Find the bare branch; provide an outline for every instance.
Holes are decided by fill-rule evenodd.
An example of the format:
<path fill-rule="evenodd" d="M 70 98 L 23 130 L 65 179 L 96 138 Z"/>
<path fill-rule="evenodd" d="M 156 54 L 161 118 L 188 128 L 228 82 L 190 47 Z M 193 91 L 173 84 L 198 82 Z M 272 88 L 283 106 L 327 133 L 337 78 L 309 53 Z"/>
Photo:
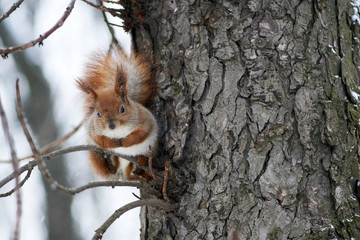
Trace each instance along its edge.
<path fill-rule="evenodd" d="M 29 178 L 31 175 L 32 169 L 31 169 L 29 170 L 28 170 L 26 175 L 24 179 L 19 183 L 19 187 L 20 189 Z M 7 197 L 13 194 L 17 189 L 16 187 L 14 188 L 8 192 L 6 193 L 0 194 L 0 198 Z"/>
<path fill-rule="evenodd" d="M 0 18 L 0 22 L 1 22 L 5 19 L 10 16 L 12 12 L 14 12 L 16 9 L 17 8 L 21 5 L 24 0 L 20 0 L 15 3 L 13 3 L 13 4 L 8 11 L 3 14 Z"/>
<path fill-rule="evenodd" d="M 170 204 L 159 199 L 147 199 L 143 200 L 138 200 L 125 205 L 114 212 L 95 232 L 95 234 L 92 238 L 92 240 L 97 240 L 102 239 L 104 233 L 105 233 L 109 226 L 113 224 L 113 222 L 123 214 L 128 211 L 134 208 L 142 206 L 149 206 L 162 209 L 164 210 L 171 211 L 175 210 L 178 206 L 174 204 Z"/>
<path fill-rule="evenodd" d="M 123 25 L 122 25 L 111 23 L 106 20 L 105 21 L 108 25 L 117 27 L 122 28 L 125 26 Z"/>
<path fill-rule="evenodd" d="M 95 151 L 101 151 L 101 149 L 95 146 L 87 145 L 77 145 L 79 146 L 74 146 L 62 149 L 56 150 L 47 154 L 42 156 L 44 160 L 48 161 L 52 159 L 56 158 L 62 155 L 69 153 L 81 151 L 90 151 L 88 150 Z M 31 170 L 38 165 L 37 161 L 36 160 L 32 160 L 27 163 L 27 164 L 23 166 L 18 170 L 19 174 L 21 174 L 26 171 L 30 171 Z M 0 182 L 0 188 L 15 178 L 15 173 L 12 173 L 2 180 Z M 123 156 L 119 154 L 117 154 L 118 156 L 123 157 L 128 160 L 133 162 L 137 162 L 135 158 L 131 158 L 127 156 Z"/>
<path fill-rule="evenodd" d="M 44 155 L 41 154 L 37 148 L 33 140 L 25 122 L 25 119 L 21 102 L 21 98 L 19 86 L 18 81 L 16 83 L 16 93 L 17 107 L 18 117 L 24 132 L 33 152 L 35 159 L 22 167 L 1 181 L 0 182 L 0 188 L 6 184 L 20 174 L 26 171 L 28 171 L 27 175 L 23 181 L 21 182 L 21 187 L 29 177 L 34 167 L 38 166 L 42 174 L 52 187 L 59 190 L 72 195 L 83 191 L 87 189 L 102 186 L 130 186 L 140 188 L 158 197 L 161 196 L 159 192 L 147 184 L 136 182 L 116 182 L 112 181 L 106 182 L 95 182 L 76 188 L 67 188 L 60 184 L 52 178 L 50 174 L 46 168 L 45 161 L 52 159 L 64 154 L 77 151 L 85 150 L 89 150 L 94 151 L 103 152 L 114 155 L 119 156 L 128 160 L 132 162 L 136 163 L 136 157 L 130 157 L 110 151 L 105 151 L 97 147 L 98 146 L 83 145 L 71 147 L 54 151 Z M 10 192 L 0 195 L 2 197 L 11 195 L 14 192 L 11 190 Z"/>
<path fill-rule="evenodd" d="M 119 15 L 115 10 L 111 9 L 108 8 L 102 5 L 98 5 L 93 3 L 90 1 L 86 0 L 82 0 L 82 1 L 95 8 L 101 11 L 110 13 L 112 16 L 116 17 L 120 17 L 120 13 Z"/>
<path fill-rule="evenodd" d="M 100 181 L 98 182 L 92 182 L 88 184 L 75 188 L 68 188 L 66 192 L 67 193 L 73 195 L 74 195 L 88 189 L 99 187 L 124 187 L 122 186 L 131 187 L 135 187 L 143 190 L 153 195 L 158 196 L 159 196 L 159 192 L 151 187 L 150 185 L 143 183 L 138 182 L 120 181 Z"/>
<path fill-rule="evenodd" d="M 149 158 L 148 162 L 149 168 L 151 175 L 152 176 L 154 180 L 156 180 L 156 176 L 153 170 L 152 163 L 152 152 L 150 144 L 149 147 Z"/>
<path fill-rule="evenodd" d="M 33 153 L 38 166 L 40 171 L 45 179 L 49 182 L 50 185 L 56 189 L 66 192 L 67 189 L 60 184 L 52 178 L 50 174 L 46 168 L 44 159 L 42 155 L 41 155 L 34 142 L 28 129 L 26 124 L 22 106 L 21 99 L 20 91 L 18 81 L 16 83 L 16 91 L 17 109 L 18 117 L 22 127 L 25 135 Z"/>
<path fill-rule="evenodd" d="M 54 188 L 66 193 L 73 195 L 84 190 L 98 185 L 99 183 L 94 183 L 75 189 L 67 188 L 60 184 L 54 179 L 52 177 L 45 165 L 45 160 L 48 158 L 52 158 L 56 157 L 60 154 L 67 153 L 60 150 L 49 154 L 44 156 L 40 154 L 33 140 L 25 122 L 25 119 L 21 102 L 21 98 L 18 81 L 17 81 L 16 85 L 16 89 L 17 109 L 19 120 L 23 129 L 25 135 L 29 143 L 33 153 L 35 157 L 36 162 L 43 176 L 49 183 Z M 121 182 L 116 184 L 119 186 L 123 185 L 130 186 L 142 187 L 146 189 L 144 190 L 150 191 L 149 188 L 146 188 L 138 183 L 131 183 Z M 110 186 L 114 186 L 114 184 L 110 182 Z M 70 148 L 71 151 L 75 148 Z M 101 186 L 104 183 L 100 183 Z M 135 161 L 137 160 L 132 160 Z"/>
<path fill-rule="evenodd" d="M 109 186 L 113 187 L 120 186 L 125 186 L 136 187 L 142 189 L 147 192 L 156 196 L 159 196 L 159 192 L 151 187 L 150 185 L 144 183 L 134 182 L 109 181 L 108 181 L 102 182 L 95 182 L 76 188 L 68 188 L 61 186 L 61 190 L 66 193 L 73 195 L 77 193 L 81 192 L 87 189 L 92 188 L 103 186 Z M 68 148 L 57 150 L 42 156 L 43 160 L 47 161 L 68 153 L 80 151 L 86 151 L 90 150 L 95 151 L 99 151 L 98 147 L 87 145 L 80 145 L 78 146 L 68 147 Z M 34 167 L 38 166 L 38 161 L 32 160 L 17 171 L 21 174 L 27 170 L 29 176 Z M 0 188 L 15 178 L 15 173 L 13 173 L 0 181 Z M 5 197 L 9 195 L 9 192 L 4 194 L 0 195 L 0 197 Z M 136 162 L 136 158 L 128 158 L 128 160 Z M 28 177 L 24 178 L 27 178 L 22 181 L 21 186 L 24 184 Z M 10 195 L 14 192 L 10 191 Z M 57 185 L 52 185 L 55 187 Z M 61 184 L 55 183 L 59 185 Z M 119 156 L 123 157 L 122 155 Z"/>
<path fill-rule="evenodd" d="M 96 146 L 86 145 L 79 145 L 57 150 L 41 156 L 44 161 L 48 161 L 63 155 L 74 152 L 83 151 L 104 151 Z M 126 182 L 122 183 L 122 182 L 113 181 L 107 182 L 92 183 L 89 185 L 85 185 L 81 187 L 75 188 L 67 188 L 58 184 L 55 180 L 51 179 L 51 185 L 66 193 L 73 195 L 86 189 L 91 188 L 103 186 L 122 186 L 122 184 L 126 184 Z M 19 175 L 27 171 L 27 175 L 24 180 L 20 184 L 21 187 L 29 177 L 34 167 L 38 165 L 37 159 L 30 161 L 19 169 L 18 172 Z M 131 186 L 139 188 L 155 196 L 160 197 L 160 193 L 149 185 L 144 183 L 130 182 L 130 184 L 125 186 Z M 15 178 L 16 174 L 15 175 L 15 171 L 0 181 L 0 189 Z M 113 154 L 120 157 L 128 160 L 132 162 L 136 163 L 136 158 L 122 155 L 111 151 L 104 152 L 108 154 Z M 5 197 L 13 193 L 13 191 L 9 191 L 11 192 L 0 195 L 0 197 Z M 149 169 L 144 167 L 145 171 Z"/>
<path fill-rule="evenodd" d="M 15 149 L 13 139 L 10 133 L 8 122 L 4 111 L 2 106 L 1 99 L 0 100 L 0 114 L 2 122 L 3 129 L 6 137 L 9 144 L 12 162 L 12 164 L 14 171 L 15 184 L 15 188 L 17 203 L 16 220 L 16 224 L 14 234 L 12 239 L 17 240 L 19 237 L 20 222 L 22 213 L 21 204 L 20 186 L 18 160 L 17 158 Z"/>
<path fill-rule="evenodd" d="M 118 44 L 118 40 L 116 39 L 114 30 L 110 23 L 109 22 L 107 17 L 105 11 L 101 11 L 105 22 L 110 33 L 112 38 L 112 41 L 111 42 L 117 45 Z M 103 2 L 100 2 L 100 5 L 104 7 Z"/>
<path fill-rule="evenodd" d="M 136 157 L 133 157 L 120 154 L 110 150 L 104 150 L 94 145 L 77 145 L 79 146 L 74 146 L 62 149 L 56 150 L 44 155 L 43 157 L 45 160 L 49 160 L 60 156 L 69 153 L 79 151 L 94 151 L 102 153 L 106 153 L 112 155 L 118 156 L 134 163 L 136 163 Z"/>
<path fill-rule="evenodd" d="M 17 112 L 19 120 L 23 129 L 24 133 L 26 137 L 35 156 L 36 157 L 40 154 L 34 142 L 28 129 L 26 125 L 25 119 L 22 106 L 21 99 L 20 91 L 19 86 L 19 81 L 17 78 L 16 85 L 16 92 L 17 108 Z M 38 164 L 41 165 L 41 164 L 42 163 Z"/>
<path fill-rule="evenodd" d="M 133 196 L 140 200 L 142 199 L 137 195 L 134 193 L 132 193 Z"/>
<path fill-rule="evenodd" d="M 36 165 L 37 167 L 37 164 L 35 160 L 34 160 L 32 161 L 31 161 L 25 165 L 23 167 L 19 168 L 18 172 L 20 175 L 24 172 L 26 171 L 30 171 L 31 172 Z M 0 182 L 0 188 L 1 188 L 15 178 L 16 175 L 15 172 L 13 172 L 2 180 Z"/>
<path fill-rule="evenodd" d="M 84 120 L 79 124 L 71 131 L 62 137 L 56 140 L 41 148 L 40 151 L 41 155 L 47 154 L 48 153 L 52 151 L 58 147 L 67 140 L 78 131 L 84 122 Z M 29 155 L 31 156 L 28 156 L 18 159 L 18 161 L 22 161 L 28 159 L 34 158 L 34 155 Z M 11 160 L 0 160 L 0 164 L 3 163 L 11 163 Z"/>
<path fill-rule="evenodd" d="M 169 161 L 165 161 L 165 168 L 163 184 L 162 188 L 162 192 L 164 200 L 169 203 L 170 201 L 170 200 L 167 194 L 167 189 L 168 175 L 170 167 L 170 163 Z"/>
<path fill-rule="evenodd" d="M 85 120 L 81 121 L 73 130 L 62 137 L 41 148 L 40 151 L 41 154 L 45 154 L 48 153 L 58 147 L 67 140 L 78 131 L 84 122 Z"/>
<path fill-rule="evenodd" d="M 67 7 L 66 10 L 62 16 L 54 26 L 49 30 L 43 34 L 38 37 L 38 38 L 27 43 L 22 45 L 16 46 L 11 47 L 3 49 L 0 49 L 0 53 L 3 58 L 7 58 L 7 55 L 14 52 L 21 51 L 34 46 L 39 43 L 39 46 L 43 45 L 43 41 L 48 37 L 55 31 L 62 26 L 70 14 L 74 6 L 76 0 L 71 0 L 71 1 Z"/>
<path fill-rule="evenodd" d="M 117 1 L 103 0 L 99 0 L 102 2 L 111 3 L 115 4 L 119 4 L 119 2 Z"/>
<path fill-rule="evenodd" d="M 63 192 L 68 193 L 66 194 L 74 195 L 88 189 L 100 187 L 104 187 L 108 186 L 113 187 L 120 187 L 124 186 L 131 187 L 135 187 L 143 190 L 155 196 L 159 196 L 161 194 L 156 190 L 154 189 L 149 185 L 145 183 L 135 182 L 113 181 L 101 181 L 97 182 L 92 182 L 88 184 L 79 187 L 73 188 L 69 188 L 63 187 Z M 37 164 L 36 160 L 33 160 L 26 165 L 19 169 L 19 172 L 23 172 L 27 171 L 27 175 L 25 177 L 19 185 L 22 186 L 30 176 L 31 173 L 33 169 Z M 14 174 L 10 174 L 9 176 L 4 179 L 0 182 L 0 188 L 2 187 L 14 178 Z M 13 190 L 3 194 L 0 194 L 0 198 L 9 196 L 15 191 Z"/>

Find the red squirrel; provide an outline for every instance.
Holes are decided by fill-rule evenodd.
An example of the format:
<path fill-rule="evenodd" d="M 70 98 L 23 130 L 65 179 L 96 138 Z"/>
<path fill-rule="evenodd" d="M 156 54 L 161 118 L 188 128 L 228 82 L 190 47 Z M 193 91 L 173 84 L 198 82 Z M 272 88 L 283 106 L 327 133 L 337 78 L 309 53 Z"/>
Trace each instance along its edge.
<path fill-rule="evenodd" d="M 149 147 L 154 153 L 157 147 L 158 129 L 157 121 L 153 115 L 146 107 L 152 103 L 157 94 L 158 86 L 153 76 L 149 62 L 146 58 L 140 54 L 133 51 L 129 58 L 120 46 L 116 46 L 112 53 L 111 52 L 105 55 L 98 55 L 94 57 L 89 65 L 85 76 L 77 81 L 78 86 L 82 92 L 85 98 L 86 120 L 86 126 L 89 144 L 98 146 L 103 149 L 110 149 L 118 153 L 130 156 L 138 156 L 138 162 L 141 166 L 147 164 L 149 153 Z M 138 180 L 145 174 L 144 171 L 135 172 L 136 167 L 133 163 L 121 158 L 103 153 L 99 153 L 94 151 L 89 151 L 89 156 L 91 165 L 95 173 L 104 178 L 109 179 Z"/>

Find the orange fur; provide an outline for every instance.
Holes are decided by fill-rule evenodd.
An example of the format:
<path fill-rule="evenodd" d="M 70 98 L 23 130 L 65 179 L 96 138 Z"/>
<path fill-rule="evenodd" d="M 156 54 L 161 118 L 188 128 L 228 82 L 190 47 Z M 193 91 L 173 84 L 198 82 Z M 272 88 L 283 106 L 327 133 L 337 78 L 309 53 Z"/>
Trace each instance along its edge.
<path fill-rule="evenodd" d="M 145 57 L 141 55 L 137 55 L 133 57 L 133 58 L 137 65 L 143 79 L 144 79 L 141 92 L 143 92 L 144 93 L 138 101 L 141 105 L 147 106 L 151 105 L 153 101 L 157 94 L 158 85 L 154 80 L 153 82 L 153 77 L 151 71 L 151 67 L 149 63 Z"/>
<path fill-rule="evenodd" d="M 89 151 L 89 157 L 91 165 L 95 171 L 97 175 L 98 175 L 104 178 L 109 178 L 110 174 L 115 174 L 117 169 L 120 167 L 120 163 L 119 158 L 115 156 L 111 156 L 92 151 Z"/>
<path fill-rule="evenodd" d="M 143 155 L 140 155 L 139 157 L 138 155 L 137 162 L 139 166 L 144 166 L 148 165 L 149 161 L 149 158 Z"/>
<path fill-rule="evenodd" d="M 125 53 L 119 46 L 115 49 L 114 54 L 98 55 L 94 56 L 91 63 L 89 64 L 84 78 L 77 80 L 78 87 L 84 94 L 86 114 L 88 119 L 87 126 L 89 136 L 96 145 L 103 149 L 126 148 L 143 143 L 148 144 L 146 141 L 155 130 L 157 136 L 157 126 L 151 113 L 144 108 L 153 102 L 158 90 L 158 86 L 153 76 L 151 65 L 143 55 L 133 53 L 129 59 Z M 106 178 L 116 173 L 120 166 L 120 158 L 112 156 L 108 157 L 99 153 L 90 151 L 90 162 L 95 172 L 99 175 Z M 146 172 L 137 170 L 133 163 L 129 163 L 125 170 L 125 175 L 128 180 L 148 179 Z M 131 133 L 124 137 L 109 137 L 105 135 L 106 133 L 112 136 L 111 132 L 120 128 L 129 129 L 133 129 Z M 120 132 L 127 131 L 122 129 Z M 141 162 L 146 165 L 145 161 Z"/>
<path fill-rule="evenodd" d="M 126 168 L 126 179 L 130 180 L 131 181 L 138 181 L 140 180 L 148 182 L 149 181 L 152 179 L 150 175 L 146 173 L 147 172 L 142 169 L 136 169 L 136 168 L 133 163 L 129 163 L 129 164 Z"/>
<path fill-rule="evenodd" d="M 149 135 L 150 133 L 149 131 L 147 132 L 142 129 L 138 129 L 134 131 L 131 134 L 124 138 L 117 139 L 109 138 L 105 136 L 102 135 L 92 134 L 93 139 L 97 145 L 104 149 L 108 149 L 120 147 L 130 147 L 130 146 L 142 143 Z"/>

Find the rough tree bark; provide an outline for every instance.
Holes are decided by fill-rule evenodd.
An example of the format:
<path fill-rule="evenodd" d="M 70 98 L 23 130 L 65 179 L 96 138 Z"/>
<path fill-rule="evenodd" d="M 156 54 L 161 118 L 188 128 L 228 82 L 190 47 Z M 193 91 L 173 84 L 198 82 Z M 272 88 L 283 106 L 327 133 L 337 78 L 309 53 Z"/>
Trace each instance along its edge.
<path fill-rule="evenodd" d="M 358 109 L 359 97 L 359 25 L 351 20 L 353 9 L 350 1 L 281 0 L 245 1 L 203 1 L 199 0 L 179 1 L 157 0 L 145 6 L 145 18 L 131 30 L 137 47 L 142 51 L 153 49 L 154 60 L 160 67 L 157 75 L 161 88 L 160 99 L 157 109 L 162 131 L 160 139 L 162 146 L 161 158 L 171 159 L 173 173 L 181 180 L 177 186 L 170 186 L 169 192 L 177 190 L 176 200 L 180 202 L 180 210 L 171 215 L 149 208 L 142 209 L 142 239 L 326 239 L 330 238 L 347 239 L 360 239 L 360 210 L 355 191 L 355 183 L 359 176 L 357 123 L 360 116 Z"/>

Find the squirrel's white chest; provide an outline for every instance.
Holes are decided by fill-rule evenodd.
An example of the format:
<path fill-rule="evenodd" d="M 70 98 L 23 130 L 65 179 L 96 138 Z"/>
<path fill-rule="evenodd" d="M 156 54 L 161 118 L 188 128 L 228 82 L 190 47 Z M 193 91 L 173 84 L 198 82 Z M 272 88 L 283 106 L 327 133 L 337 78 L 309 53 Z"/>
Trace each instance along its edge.
<path fill-rule="evenodd" d="M 123 155 L 132 156 L 143 155 L 148 156 L 149 154 L 149 145 L 154 150 L 156 146 L 158 131 L 156 124 L 153 130 L 148 137 L 148 138 L 141 142 L 128 147 L 124 147 L 112 148 L 111 150 Z M 102 130 L 101 135 L 105 136 L 109 138 L 114 138 L 118 139 L 127 137 L 129 135 L 134 131 L 134 127 L 127 126 L 124 126 L 120 127 L 115 128 L 117 129 L 109 130 L 111 129 Z M 96 144 L 90 136 L 89 137 L 89 143 L 96 145 Z M 90 121 L 89 124 L 91 124 Z"/>
<path fill-rule="evenodd" d="M 130 156 L 135 156 L 140 155 L 149 156 L 149 148 L 151 145 L 151 149 L 154 151 L 156 147 L 157 137 L 157 130 L 153 130 L 146 140 L 138 144 L 135 144 L 131 146 L 127 147 L 120 147 L 112 149 L 114 151 L 120 154 L 122 154 Z"/>
<path fill-rule="evenodd" d="M 126 126 L 121 126 L 123 127 L 118 127 L 112 130 L 108 129 L 102 131 L 101 134 L 109 138 L 114 138 L 118 139 L 127 137 L 129 135 L 134 131 L 134 127 Z"/>

